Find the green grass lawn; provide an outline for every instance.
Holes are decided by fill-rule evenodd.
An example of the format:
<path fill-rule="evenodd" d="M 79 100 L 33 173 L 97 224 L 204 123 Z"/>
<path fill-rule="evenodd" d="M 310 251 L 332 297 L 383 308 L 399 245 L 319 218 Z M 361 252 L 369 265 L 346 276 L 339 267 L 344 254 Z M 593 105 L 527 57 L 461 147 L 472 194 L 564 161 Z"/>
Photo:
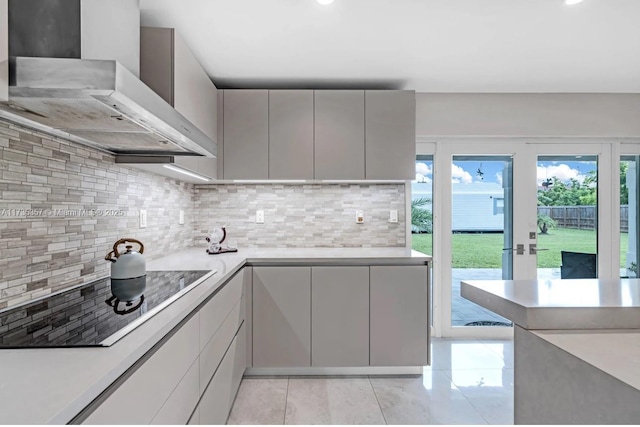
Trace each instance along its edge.
<path fill-rule="evenodd" d="M 457 268 L 500 268 L 502 263 L 503 234 L 452 234 L 452 267 Z M 596 232 L 586 230 L 562 229 L 551 229 L 548 235 L 538 235 L 538 248 L 549 248 L 549 250 L 538 253 L 538 268 L 559 268 L 561 264 L 560 250 L 570 251 L 596 253 Z M 416 250 L 428 254 L 432 254 L 432 234 L 412 234 L 412 247 Z M 628 235 L 624 232 L 621 236 L 621 253 L 625 255 L 628 245 Z M 621 267 L 625 266 L 621 260 Z"/>

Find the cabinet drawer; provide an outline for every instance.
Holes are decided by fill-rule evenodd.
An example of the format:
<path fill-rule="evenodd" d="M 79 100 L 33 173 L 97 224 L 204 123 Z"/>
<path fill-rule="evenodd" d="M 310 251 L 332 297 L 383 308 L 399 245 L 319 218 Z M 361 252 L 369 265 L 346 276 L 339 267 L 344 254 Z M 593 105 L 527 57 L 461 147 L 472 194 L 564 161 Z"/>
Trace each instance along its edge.
<path fill-rule="evenodd" d="M 199 362 L 197 358 L 186 374 L 168 399 L 153 419 L 151 424 L 158 425 L 183 425 L 187 423 L 200 397 L 199 382 Z"/>
<path fill-rule="evenodd" d="M 244 372 L 245 362 L 245 330 L 243 325 L 227 351 L 219 367 L 204 393 L 198 407 L 200 419 L 200 424 L 210 425 L 211 424 L 225 424 L 227 420 L 241 377 L 240 372 Z"/>
<path fill-rule="evenodd" d="M 236 304 L 241 299 L 243 291 L 243 278 L 244 270 L 239 270 L 224 286 L 200 311 L 200 350 L 201 352 L 222 324 Z"/>
<path fill-rule="evenodd" d="M 91 413 L 83 423 L 88 424 L 149 424 L 178 385 L 198 356 L 199 350 L 198 337 L 199 317 L 197 313 L 185 324 L 146 361 Z"/>
<path fill-rule="evenodd" d="M 201 394 L 214 374 L 234 337 L 236 334 L 241 323 L 244 318 L 245 305 L 244 300 L 240 300 L 232 310 L 214 336 L 205 346 L 201 353 L 199 362 L 200 364 L 200 385 L 199 389 Z"/>

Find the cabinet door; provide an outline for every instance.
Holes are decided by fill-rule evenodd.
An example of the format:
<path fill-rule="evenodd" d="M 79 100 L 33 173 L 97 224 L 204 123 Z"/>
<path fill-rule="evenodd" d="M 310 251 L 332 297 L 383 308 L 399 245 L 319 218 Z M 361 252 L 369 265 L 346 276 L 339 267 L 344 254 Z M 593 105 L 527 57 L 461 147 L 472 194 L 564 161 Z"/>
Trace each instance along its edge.
<path fill-rule="evenodd" d="M 243 269 L 244 283 L 245 314 L 246 352 L 246 363 L 247 367 L 252 367 L 253 355 L 253 342 L 252 344 L 253 336 L 253 268 L 249 266 L 245 266 Z"/>
<path fill-rule="evenodd" d="M 312 90 L 270 90 L 269 95 L 269 179 L 313 179 L 314 155 L 314 102 Z"/>
<path fill-rule="evenodd" d="M 0 101 L 8 101 L 8 61 L 9 57 L 8 52 L 8 0 L 0 0 Z"/>
<path fill-rule="evenodd" d="M 365 179 L 365 104 L 364 91 L 358 90 L 316 90 L 314 103 L 315 109 L 315 145 L 314 149 L 315 159 L 315 179 Z"/>
<path fill-rule="evenodd" d="M 369 267 L 312 267 L 312 335 L 312 366 L 327 366 L 340 367 L 369 365 Z"/>
<path fill-rule="evenodd" d="M 170 28 L 143 27 L 140 28 L 140 79 L 150 88 L 170 105 L 174 105 L 174 84 L 173 54 L 174 30 Z"/>
<path fill-rule="evenodd" d="M 411 180 L 415 178 L 416 139 L 415 124 L 415 91 L 392 91 L 382 90 L 380 91 L 366 91 L 365 96 L 366 124 L 366 151 L 366 179 L 394 179 Z"/>
<path fill-rule="evenodd" d="M 217 179 L 224 179 L 224 90 L 218 90 L 217 101 Z"/>
<path fill-rule="evenodd" d="M 149 424 L 177 387 L 193 363 L 198 358 L 199 348 L 199 316 L 197 313 L 167 341 L 88 416 L 82 424 Z M 197 395 L 198 382 L 188 381 L 184 385 L 192 395 L 195 386 Z M 183 422 L 187 421 L 187 414 Z"/>
<path fill-rule="evenodd" d="M 269 134 L 268 125 L 268 90 L 225 90 L 224 97 L 224 179 L 268 179 L 268 138 Z"/>
<path fill-rule="evenodd" d="M 310 367 L 311 301 L 311 267 L 253 267 L 253 367 Z"/>
<path fill-rule="evenodd" d="M 370 271 L 370 290 L 371 294 L 370 317 L 370 366 L 422 366 L 427 364 L 428 352 L 428 266 L 371 266 Z"/>
<path fill-rule="evenodd" d="M 192 52 L 178 33 L 174 30 L 174 56 L 173 60 L 174 72 L 174 108 L 197 127 L 213 141 L 217 141 L 217 89 Z"/>

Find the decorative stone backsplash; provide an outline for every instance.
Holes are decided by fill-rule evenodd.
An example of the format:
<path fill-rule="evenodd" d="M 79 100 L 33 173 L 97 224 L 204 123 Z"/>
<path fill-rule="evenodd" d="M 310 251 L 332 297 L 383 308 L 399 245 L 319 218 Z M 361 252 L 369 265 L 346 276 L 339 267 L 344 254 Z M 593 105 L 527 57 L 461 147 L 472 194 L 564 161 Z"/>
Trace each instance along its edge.
<path fill-rule="evenodd" d="M 195 185 L 195 244 L 206 248 L 205 238 L 213 226 L 226 225 L 228 234 L 227 244 L 236 245 L 240 248 L 249 247 L 405 247 L 405 184 L 235 184 L 231 185 Z M 256 224 L 256 210 L 264 210 L 265 219 L 264 224 Z M 389 223 L 390 209 L 398 210 L 398 223 Z M 363 210 L 365 223 L 356 224 L 356 210 Z"/>
<path fill-rule="evenodd" d="M 150 260 L 190 246 L 206 247 L 205 238 L 213 225 L 226 225 L 229 235 L 227 243 L 242 247 L 377 247 L 405 245 L 405 188 L 403 184 L 258 184 L 192 185 L 115 163 L 114 156 L 67 141 L 28 130 L 0 120 L 0 302 L 0 310 L 82 283 L 109 275 L 109 265 L 103 258 L 117 239 L 125 237 L 137 238 L 145 244 L 145 256 Z M 143 230 L 139 228 L 139 209 L 147 209 L 148 225 Z M 265 224 L 255 224 L 256 209 L 265 210 Z M 390 209 L 398 210 L 398 223 L 388 223 Z M 356 210 L 364 211 L 365 224 L 356 224 Z M 185 211 L 185 225 L 178 224 L 180 209 Z"/>
<path fill-rule="evenodd" d="M 0 272 L 0 309 L 39 297 L 64 288 L 108 275 L 110 266 L 103 258 L 117 239 L 125 237 L 137 238 L 145 244 L 145 255 L 149 260 L 189 246 L 193 241 L 193 185 L 116 164 L 113 156 L 66 141 L 35 133 L 0 121 Z M 139 209 L 147 209 L 148 228 L 139 229 Z M 185 210 L 185 225 L 178 225 L 179 212 Z"/>

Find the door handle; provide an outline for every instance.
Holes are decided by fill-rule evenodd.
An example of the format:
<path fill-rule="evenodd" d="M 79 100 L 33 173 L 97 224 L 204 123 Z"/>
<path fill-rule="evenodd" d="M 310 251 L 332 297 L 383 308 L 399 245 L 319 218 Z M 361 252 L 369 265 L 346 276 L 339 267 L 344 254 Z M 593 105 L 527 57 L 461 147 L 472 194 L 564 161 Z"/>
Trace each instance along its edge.
<path fill-rule="evenodd" d="M 510 250 L 516 252 L 517 255 L 523 255 L 525 251 L 524 248 L 524 244 L 517 244 L 515 249 L 513 248 L 503 248 L 503 251 L 508 250 Z"/>
<path fill-rule="evenodd" d="M 531 243 L 530 245 L 529 243 L 529 254 L 534 255 L 541 251 L 546 251 L 550 249 L 546 248 L 537 248 L 537 246 L 535 243 Z"/>

